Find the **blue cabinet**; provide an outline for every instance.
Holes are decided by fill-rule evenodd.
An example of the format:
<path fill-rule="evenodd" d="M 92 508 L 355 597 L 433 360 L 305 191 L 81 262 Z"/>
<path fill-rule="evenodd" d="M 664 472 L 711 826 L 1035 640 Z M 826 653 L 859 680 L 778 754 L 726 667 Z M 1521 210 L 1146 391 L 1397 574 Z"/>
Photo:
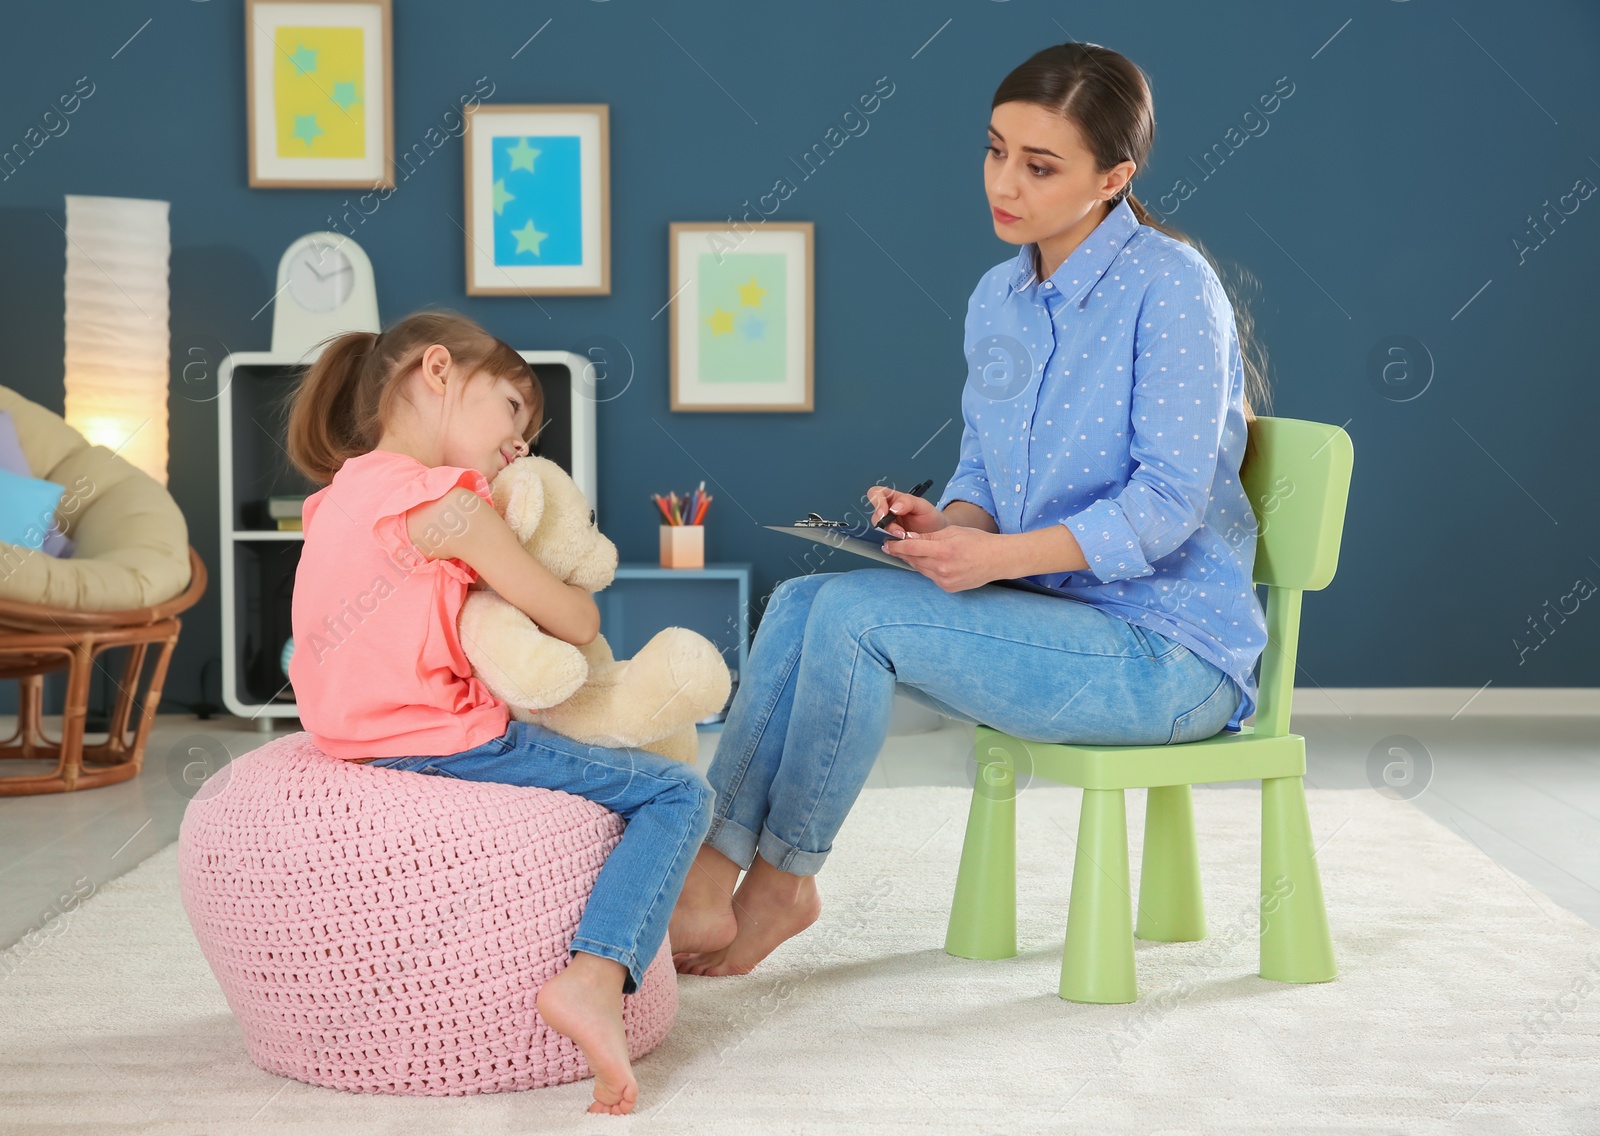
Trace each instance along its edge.
<path fill-rule="evenodd" d="M 630 658 L 659 631 L 670 626 L 684 627 L 703 635 L 720 649 L 731 673 L 735 690 L 745 667 L 748 650 L 751 565 L 747 563 L 710 563 L 699 569 L 661 568 L 657 563 L 620 563 L 611 585 L 594 595 L 601 615 L 601 630 L 618 659 Z M 727 707 L 698 724 L 703 728 L 719 728 Z"/>

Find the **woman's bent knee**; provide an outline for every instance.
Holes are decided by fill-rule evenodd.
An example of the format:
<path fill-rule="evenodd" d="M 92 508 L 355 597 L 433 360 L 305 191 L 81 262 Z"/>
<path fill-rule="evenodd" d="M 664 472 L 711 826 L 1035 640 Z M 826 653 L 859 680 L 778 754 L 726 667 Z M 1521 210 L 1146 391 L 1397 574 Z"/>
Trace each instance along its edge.
<path fill-rule="evenodd" d="M 904 613 L 904 598 L 923 576 L 892 568 L 878 569 L 866 568 L 833 575 L 817 593 L 813 602 L 813 611 L 823 611 L 825 621 L 843 627 L 865 627 L 881 621 L 888 615 Z"/>
<path fill-rule="evenodd" d="M 770 609 L 774 604 L 799 599 L 809 600 L 825 583 L 839 577 L 843 573 L 810 573 L 789 578 L 780 582 L 769 596 L 767 607 Z"/>

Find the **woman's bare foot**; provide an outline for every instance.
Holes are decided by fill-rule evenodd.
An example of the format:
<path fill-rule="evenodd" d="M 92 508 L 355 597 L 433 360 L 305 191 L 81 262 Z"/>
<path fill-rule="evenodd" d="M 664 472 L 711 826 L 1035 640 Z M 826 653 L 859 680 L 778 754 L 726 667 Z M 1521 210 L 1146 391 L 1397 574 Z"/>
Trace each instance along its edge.
<path fill-rule="evenodd" d="M 731 943 L 723 948 L 675 958 L 676 969 L 683 973 L 712 976 L 748 973 L 780 944 L 811 925 L 819 916 L 822 907 L 813 876 L 798 876 L 778 870 L 758 855 L 732 899 L 737 931 Z"/>
<path fill-rule="evenodd" d="M 692 863 L 669 923 L 668 937 L 673 955 L 704 953 L 724 948 L 734 939 L 737 928 L 732 902 L 740 870 L 738 864 L 708 845 L 702 845 Z"/>
<path fill-rule="evenodd" d="M 536 996 L 537 1010 L 549 1026 L 578 1044 L 595 1078 L 594 1101 L 587 1110 L 592 1113 L 626 1114 L 632 1110 L 636 1102 L 638 1087 L 631 1068 L 622 1016 L 622 987 L 627 970 L 617 961 L 578 951 L 567 967 L 543 985 Z"/>

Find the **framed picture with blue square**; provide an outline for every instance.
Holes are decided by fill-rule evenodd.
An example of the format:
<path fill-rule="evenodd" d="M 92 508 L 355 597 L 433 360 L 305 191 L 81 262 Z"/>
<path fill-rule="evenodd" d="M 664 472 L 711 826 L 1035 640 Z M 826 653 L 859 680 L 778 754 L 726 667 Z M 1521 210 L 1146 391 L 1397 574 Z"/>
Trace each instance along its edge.
<path fill-rule="evenodd" d="M 676 411 L 813 411 L 813 222 L 762 222 L 759 226 L 737 228 L 725 223 L 672 222 L 669 226 L 669 295 L 673 296 L 670 326 L 671 410 Z"/>
<path fill-rule="evenodd" d="M 245 0 L 248 185 L 260 188 L 394 188 L 390 0 Z"/>
<path fill-rule="evenodd" d="M 465 108 L 464 138 L 466 291 L 472 295 L 602 295 L 610 293 L 609 118 L 607 104 L 479 104 Z"/>

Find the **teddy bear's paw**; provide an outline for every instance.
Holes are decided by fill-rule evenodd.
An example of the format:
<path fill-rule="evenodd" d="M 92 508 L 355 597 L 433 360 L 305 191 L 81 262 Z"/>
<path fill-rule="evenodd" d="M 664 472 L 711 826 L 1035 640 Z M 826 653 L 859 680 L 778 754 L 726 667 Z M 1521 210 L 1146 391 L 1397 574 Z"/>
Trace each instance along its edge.
<path fill-rule="evenodd" d="M 576 646 L 546 635 L 519 609 L 492 591 L 468 594 L 458 619 L 458 630 L 463 649 L 475 673 L 496 696 L 508 704 L 537 709 L 560 704 L 583 686 L 589 676 L 589 664 Z"/>
<path fill-rule="evenodd" d="M 542 712 L 540 721 L 552 730 L 587 743 L 619 748 L 632 746 L 655 749 L 655 743 L 694 725 L 725 706 L 732 680 L 718 650 L 710 642 L 688 629 L 673 627 L 658 633 L 634 658 L 591 667 L 589 679 L 571 698 Z M 688 752 L 688 743 L 679 740 L 677 752 Z"/>
<path fill-rule="evenodd" d="M 631 660 L 630 667 L 663 672 L 670 687 L 670 704 L 667 708 L 677 720 L 698 721 L 721 709 L 725 705 L 731 690 L 731 676 L 719 650 L 706 638 L 686 628 L 668 627 L 657 633 Z"/>

